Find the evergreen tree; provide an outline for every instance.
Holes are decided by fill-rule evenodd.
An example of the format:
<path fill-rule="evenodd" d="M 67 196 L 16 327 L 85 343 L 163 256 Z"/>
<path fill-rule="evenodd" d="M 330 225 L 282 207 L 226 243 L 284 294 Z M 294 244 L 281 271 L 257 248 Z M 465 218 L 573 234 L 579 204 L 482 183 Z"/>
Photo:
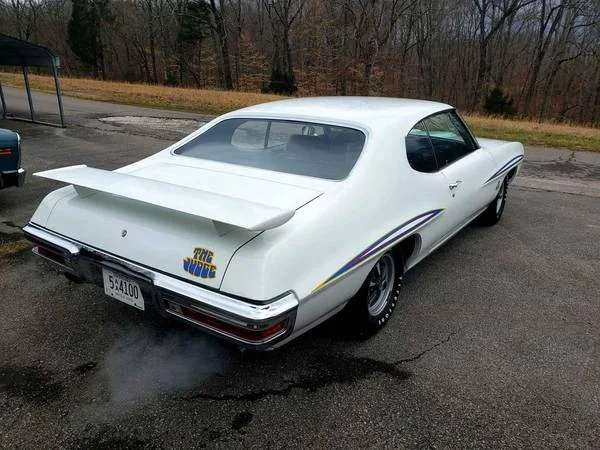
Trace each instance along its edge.
<path fill-rule="evenodd" d="M 516 114 L 516 110 L 513 99 L 503 92 L 504 91 L 498 86 L 489 91 L 485 98 L 485 111 L 489 114 L 505 116 L 512 116 Z"/>
<path fill-rule="evenodd" d="M 109 0 L 72 0 L 72 13 L 68 25 L 68 42 L 71 48 L 81 61 L 92 68 L 94 76 L 104 78 L 104 52 L 101 31 L 104 24 L 113 21 L 110 11 Z"/>
<path fill-rule="evenodd" d="M 203 0 L 193 0 L 185 4 L 180 12 L 177 13 L 177 19 L 179 27 L 178 34 L 178 40 L 186 42 L 191 42 L 200 41 L 210 36 L 210 32 L 211 20 L 210 16 L 211 12 L 209 5 Z"/>
<path fill-rule="evenodd" d="M 168 84 L 183 84 L 186 72 L 188 71 L 189 64 L 188 60 L 191 49 L 195 46 L 201 47 L 202 41 L 211 36 L 211 11 L 209 5 L 203 0 L 192 0 L 181 5 L 177 13 L 176 18 L 178 26 L 176 46 L 177 52 L 178 77 L 172 72 L 168 74 Z"/>

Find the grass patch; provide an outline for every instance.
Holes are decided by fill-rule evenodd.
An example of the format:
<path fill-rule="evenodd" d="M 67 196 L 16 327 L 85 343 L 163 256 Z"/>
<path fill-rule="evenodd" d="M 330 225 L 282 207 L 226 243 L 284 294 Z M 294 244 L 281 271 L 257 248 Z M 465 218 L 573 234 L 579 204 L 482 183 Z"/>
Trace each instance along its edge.
<path fill-rule="evenodd" d="M 18 239 L 18 240 L 6 242 L 0 242 L 0 258 L 5 257 L 11 256 L 22 252 L 27 250 L 31 248 L 30 242 L 25 239 Z"/>
<path fill-rule="evenodd" d="M 61 78 L 62 93 L 78 98 L 155 108 L 188 111 L 205 114 L 217 115 L 247 106 L 286 98 L 281 96 L 258 93 L 170 87 L 163 86 L 120 82 L 110 82 L 91 79 L 75 78 Z M 32 89 L 48 92 L 54 92 L 54 79 L 48 76 L 30 75 L 29 80 Z M 24 82 L 21 74 L 11 73 L 0 73 L 0 81 L 7 86 L 18 87 L 24 87 Z"/>
<path fill-rule="evenodd" d="M 76 78 L 61 78 L 64 94 L 79 98 L 164 109 L 177 110 L 216 115 L 247 106 L 287 98 L 281 96 L 257 93 L 170 87 L 119 82 L 113 82 Z M 525 144 L 600 152 L 600 129 L 574 125 L 518 120 L 513 120 L 466 114 L 465 118 L 477 136 L 497 139 L 518 141 Z M 54 92 L 53 78 L 47 76 L 29 75 L 32 89 L 49 92 Z M 15 73 L 0 73 L 0 82 L 8 86 L 23 87 L 23 76 Z"/>
<path fill-rule="evenodd" d="M 600 129 L 573 125 L 544 122 L 537 122 L 521 120 L 511 120 L 491 117 L 472 115 L 466 115 L 465 119 L 475 134 L 482 137 L 521 142 L 530 145 L 567 148 L 573 150 L 580 150 L 600 152 Z"/>

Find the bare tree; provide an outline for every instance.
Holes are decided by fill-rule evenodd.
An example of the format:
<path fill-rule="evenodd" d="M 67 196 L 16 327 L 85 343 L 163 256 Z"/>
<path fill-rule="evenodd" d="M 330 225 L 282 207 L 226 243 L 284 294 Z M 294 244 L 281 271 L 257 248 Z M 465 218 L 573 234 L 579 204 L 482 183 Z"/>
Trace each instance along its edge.
<path fill-rule="evenodd" d="M 273 51 L 272 55 L 271 76 L 270 90 L 278 93 L 293 93 L 296 89 L 294 70 L 290 40 L 290 34 L 292 26 L 302 10 L 305 0 L 263 0 L 269 19 L 271 26 Z"/>
<path fill-rule="evenodd" d="M 483 101 L 484 95 L 483 91 L 487 86 L 491 69 L 488 53 L 490 42 L 508 18 L 536 0 L 473 0 L 478 16 L 479 44 L 479 56 L 477 76 L 471 108 L 475 109 Z"/>
<path fill-rule="evenodd" d="M 17 37 L 24 40 L 30 40 L 38 24 L 38 21 L 41 8 L 41 3 L 35 0 L 10 0 L 10 9 L 9 13 L 12 13 L 16 30 Z"/>
<path fill-rule="evenodd" d="M 217 49 L 219 61 L 219 65 L 220 81 L 224 89 L 233 89 L 233 84 L 230 59 L 229 53 L 228 34 L 225 24 L 225 15 L 224 11 L 225 7 L 225 3 L 221 0 L 218 4 L 215 0 L 210 0 L 210 7 L 214 23 L 213 26 L 215 45 Z"/>
<path fill-rule="evenodd" d="M 203 88 L 233 88 L 256 91 L 270 89 L 289 94 L 298 88 L 297 95 L 352 95 L 357 94 L 413 97 L 440 100 L 466 110 L 499 111 L 485 102 L 493 85 L 500 99 L 508 104 L 513 96 L 521 115 L 531 118 L 577 121 L 600 127 L 600 0 L 332 0 L 325 2 L 321 0 L 76 0 L 103 4 L 115 20 L 104 20 L 100 29 L 103 59 L 97 75 L 109 79 L 173 84 Z M 68 27 L 73 11 L 73 0 L 0 0 L 0 28 L 2 32 L 48 46 L 60 54 L 63 73 L 90 75 L 90 66 L 86 51 L 74 51 L 70 45 Z"/>
<path fill-rule="evenodd" d="M 563 18 L 565 10 L 565 4 L 564 0 L 559 1 L 549 0 L 539 0 L 538 23 L 534 54 L 531 69 L 525 89 L 523 108 L 523 114 L 527 115 L 529 112 L 540 70 L 546 56 L 549 47 L 556 33 Z"/>

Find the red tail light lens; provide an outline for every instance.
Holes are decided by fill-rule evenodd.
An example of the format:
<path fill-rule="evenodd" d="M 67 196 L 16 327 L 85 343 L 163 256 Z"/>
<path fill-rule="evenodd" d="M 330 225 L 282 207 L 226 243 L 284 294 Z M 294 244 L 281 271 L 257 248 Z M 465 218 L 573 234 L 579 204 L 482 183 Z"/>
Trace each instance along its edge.
<path fill-rule="evenodd" d="M 10 148 L 1 148 L 0 151 L 0 156 L 11 156 L 12 154 L 12 149 Z"/>
<path fill-rule="evenodd" d="M 70 266 L 70 261 L 61 253 L 50 248 L 45 247 L 37 245 L 32 248 L 33 252 L 43 257 L 63 266 L 68 267 Z"/>
<path fill-rule="evenodd" d="M 206 326 L 253 343 L 260 343 L 286 331 L 285 325 L 286 321 L 285 319 L 281 321 L 263 328 L 249 329 L 251 328 L 241 328 L 203 313 L 195 309 L 178 304 L 170 309 L 175 310 L 185 317 Z"/>

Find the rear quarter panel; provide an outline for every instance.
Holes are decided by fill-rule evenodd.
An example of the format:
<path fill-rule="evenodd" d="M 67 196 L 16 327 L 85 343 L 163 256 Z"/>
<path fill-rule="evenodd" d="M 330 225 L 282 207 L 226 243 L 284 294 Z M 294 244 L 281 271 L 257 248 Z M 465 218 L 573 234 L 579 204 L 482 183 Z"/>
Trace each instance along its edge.
<path fill-rule="evenodd" d="M 490 153 L 495 163 L 495 170 L 488 178 L 488 183 L 503 177 L 510 173 L 512 175 L 509 181 L 512 181 L 519 171 L 524 158 L 524 149 L 522 144 L 518 142 L 513 142 L 482 138 L 477 138 L 478 142 L 484 149 Z"/>
<path fill-rule="evenodd" d="M 225 275 L 221 288 L 224 292 L 256 299 L 269 299 L 291 290 L 295 292 L 302 305 L 311 305 L 312 314 L 316 317 L 346 301 L 356 293 L 370 269 L 385 249 L 374 253 L 334 282 L 322 288 L 323 283 L 350 261 L 387 233 L 412 218 L 437 207 L 439 203 L 426 186 L 411 185 L 403 139 L 409 129 L 391 121 L 369 131 L 363 153 L 349 177 L 337 183 L 323 195 L 297 211 L 293 219 L 280 227 L 264 232 L 246 244 L 234 255 Z"/>

